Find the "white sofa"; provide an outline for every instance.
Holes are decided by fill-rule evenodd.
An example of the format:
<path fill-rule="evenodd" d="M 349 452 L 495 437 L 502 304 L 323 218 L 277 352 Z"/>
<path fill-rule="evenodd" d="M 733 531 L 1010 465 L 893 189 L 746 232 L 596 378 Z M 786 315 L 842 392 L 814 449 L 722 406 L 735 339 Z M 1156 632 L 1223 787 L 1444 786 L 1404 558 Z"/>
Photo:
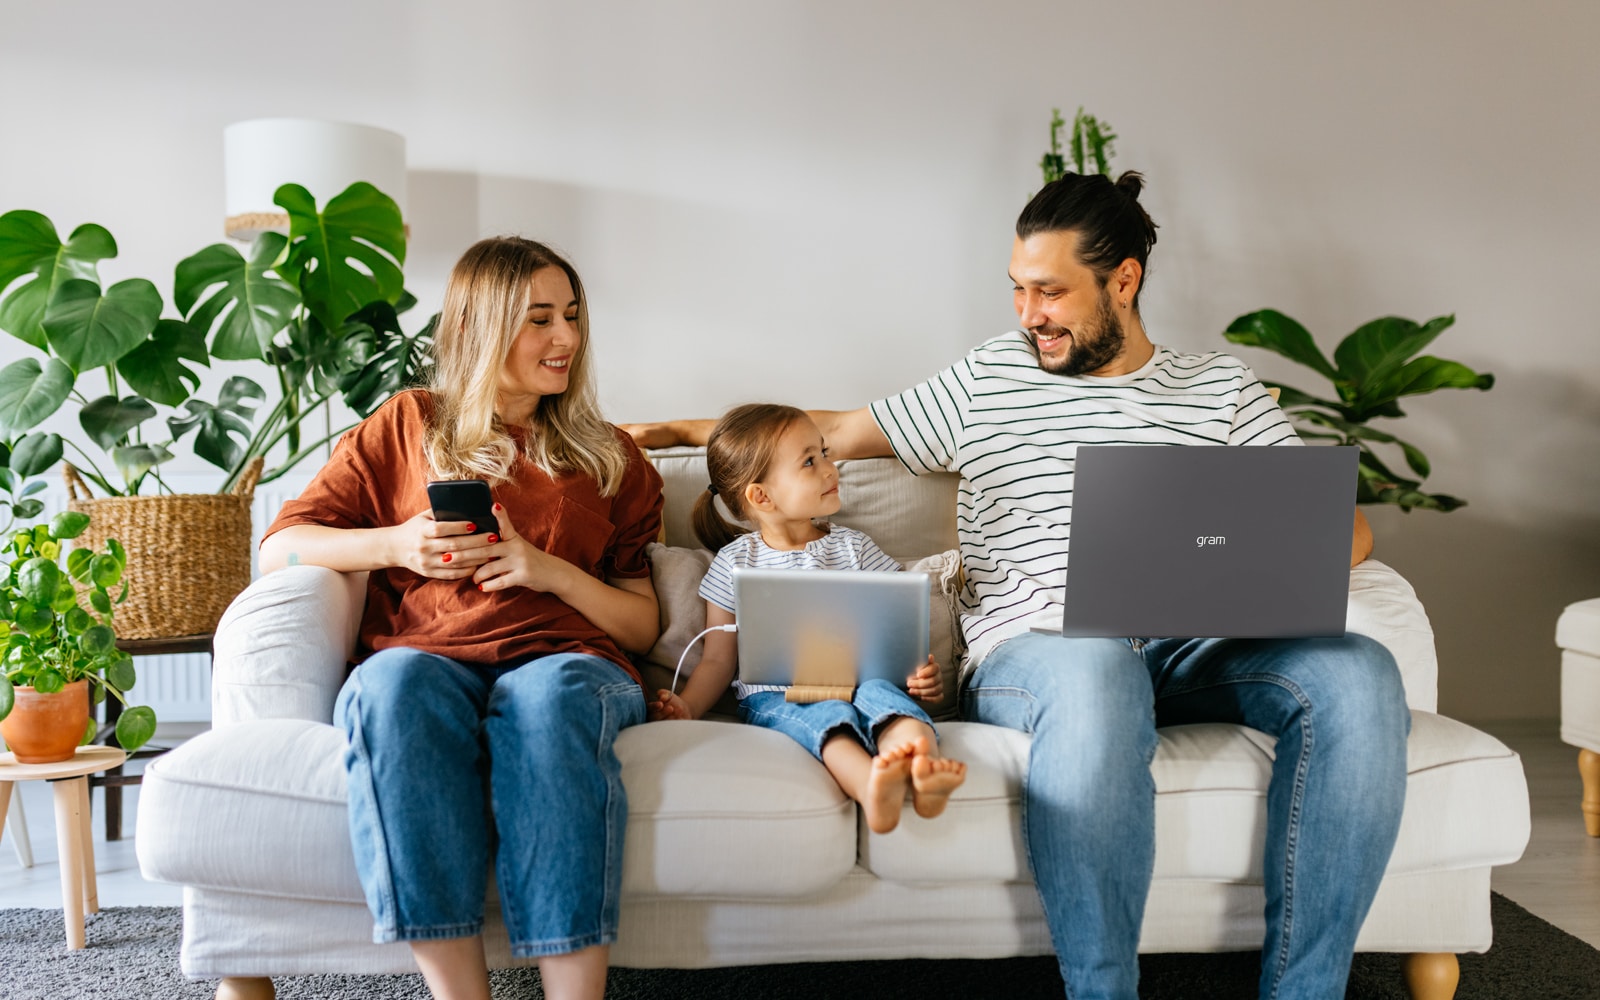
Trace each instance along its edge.
<path fill-rule="evenodd" d="M 612 960 L 632 967 L 702 967 L 842 959 L 1011 956 L 1049 953 L 1050 942 L 1023 852 L 1016 819 L 1029 739 L 1009 730 L 953 721 L 939 725 L 948 754 L 968 761 L 969 777 L 942 818 L 926 822 L 908 811 L 894 833 L 873 835 L 821 766 L 781 734 L 722 721 L 654 723 L 624 731 L 617 744 L 630 803 L 621 930 Z M 186 886 L 182 967 L 191 978 L 231 977 L 219 994 L 267 992 L 260 977 L 331 972 L 395 973 L 414 969 L 405 944 L 375 945 L 348 839 L 342 733 L 329 723 L 363 601 L 363 578 L 300 566 L 257 580 L 230 608 L 216 634 L 213 729 L 148 765 L 138 814 L 137 851 L 145 876 Z M 1454 994 L 1457 954 L 1490 946 L 1490 868 L 1520 858 L 1529 834 L 1528 800 L 1520 758 L 1495 739 L 1436 713 L 1436 668 L 1430 625 L 1409 585 L 1388 567 L 1371 560 L 1352 572 L 1350 626 L 1384 641 L 1400 661 L 1413 718 L 1408 796 L 1398 844 L 1358 945 L 1363 950 L 1408 953 L 1413 995 L 1433 1000 Z M 1158 795 L 1155 875 L 1140 943 L 1146 953 L 1258 949 L 1263 932 L 1261 883 L 1265 792 L 1273 746 L 1261 733 L 1221 724 L 1165 728 L 1153 767 Z M 865 530 L 904 563 L 943 553 L 955 546 L 955 476 L 911 477 L 888 459 L 843 463 L 840 522 Z M 653 456 L 667 483 L 667 525 L 655 567 L 667 630 L 646 669 L 657 684 L 694 626 L 699 555 L 687 528 L 688 504 L 706 483 L 702 452 L 675 448 Z M 944 571 L 933 618 L 935 649 L 950 648 L 948 592 L 960 579 Z M 492 965 L 511 963 L 491 890 L 486 940 Z"/>

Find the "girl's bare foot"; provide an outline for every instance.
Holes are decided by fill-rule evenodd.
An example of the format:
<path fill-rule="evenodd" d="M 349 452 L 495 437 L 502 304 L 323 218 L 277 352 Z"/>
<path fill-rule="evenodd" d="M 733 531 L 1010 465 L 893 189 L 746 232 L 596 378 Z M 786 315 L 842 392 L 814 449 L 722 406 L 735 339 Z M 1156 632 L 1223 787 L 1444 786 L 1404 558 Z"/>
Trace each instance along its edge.
<path fill-rule="evenodd" d="M 945 810 L 950 794 L 964 782 L 966 765 L 962 762 L 934 756 L 928 753 L 917 753 L 910 764 L 914 810 L 920 817 L 931 818 L 938 816 Z"/>
<path fill-rule="evenodd" d="M 870 831 L 881 834 L 888 833 L 898 825 L 910 778 L 911 766 L 916 750 L 912 743 L 882 752 L 872 759 L 866 790 L 861 803 Z"/>

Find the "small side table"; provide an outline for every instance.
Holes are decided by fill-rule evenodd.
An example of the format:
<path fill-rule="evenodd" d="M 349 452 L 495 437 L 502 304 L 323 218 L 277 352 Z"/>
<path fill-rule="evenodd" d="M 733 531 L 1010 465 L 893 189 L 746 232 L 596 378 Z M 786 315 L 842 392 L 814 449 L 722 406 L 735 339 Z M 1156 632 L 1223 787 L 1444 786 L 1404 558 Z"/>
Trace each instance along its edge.
<path fill-rule="evenodd" d="M 85 945 L 84 914 L 99 911 L 90 815 L 88 775 L 123 764 L 127 755 L 119 747 L 91 746 L 79 747 L 73 759 L 47 764 L 19 764 L 11 752 L 0 754 L 0 826 L 4 823 L 14 782 L 46 779 L 53 783 L 65 926 L 68 949 L 82 949 Z"/>
<path fill-rule="evenodd" d="M 135 657 L 203 653 L 209 655 L 213 654 L 213 632 L 183 637 L 117 640 L 117 648 Z M 119 841 L 122 835 L 122 787 L 142 783 L 142 774 L 124 775 L 120 764 L 107 770 L 106 774 L 89 778 L 90 787 L 104 787 L 104 816 L 106 840 Z M 95 741 L 113 747 L 119 746 L 115 734 L 115 727 L 122 711 L 121 702 L 109 695 L 104 702 L 105 718 Z M 141 759 L 160 755 L 171 748 L 147 745 L 129 755 L 129 759 Z"/>

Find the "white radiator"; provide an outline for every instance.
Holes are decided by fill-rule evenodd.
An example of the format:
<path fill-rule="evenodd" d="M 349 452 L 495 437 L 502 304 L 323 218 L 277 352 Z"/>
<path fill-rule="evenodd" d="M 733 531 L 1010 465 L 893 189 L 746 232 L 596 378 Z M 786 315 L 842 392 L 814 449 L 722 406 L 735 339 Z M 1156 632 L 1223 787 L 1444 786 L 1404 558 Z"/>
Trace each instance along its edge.
<path fill-rule="evenodd" d="M 144 656 L 136 658 L 137 681 L 130 698 L 133 703 L 150 705 L 161 724 L 209 722 L 211 717 L 210 657 L 204 654 Z M 252 578 L 258 575 L 255 554 L 261 535 L 285 501 L 295 498 L 309 481 L 315 470 L 297 471 L 256 489 L 252 506 Z M 222 480 L 221 470 L 166 472 L 163 476 L 174 493 L 213 493 Z M 66 492 L 59 479 L 49 475 L 50 488 L 39 495 L 46 505 L 44 519 L 65 508 Z"/>

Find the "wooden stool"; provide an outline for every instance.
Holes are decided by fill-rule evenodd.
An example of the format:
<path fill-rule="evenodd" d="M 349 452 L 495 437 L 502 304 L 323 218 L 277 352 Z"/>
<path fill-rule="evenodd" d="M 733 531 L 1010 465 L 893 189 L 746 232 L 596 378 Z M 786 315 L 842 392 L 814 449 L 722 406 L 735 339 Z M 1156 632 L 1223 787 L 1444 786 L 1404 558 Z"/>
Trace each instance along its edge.
<path fill-rule="evenodd" d="M 84 914 L 99 911 L 90 819 L 88 775 L 123 764 L 127 755 L 119 747 L 91 746 L 79 747 L 73 759 L 47 764 L 18 764 L 13 753 L 0 754 L 0 826 L 4 825 L 13 783 L 32 780 L 47 780 L 53 783 L 66 938 L 69 949 L 81 949 L 85 946 Z"/>
<path fill-rule="evenodd" d="M 108 769 L 106 774 L 89 777 L 90 787 L 104 787 L 104 813 L 106 840 L 120 841 L 122 832 L 122 787 L 142 783 L 142 774 L 125 775 L 120 765 Z M 213 633 L 204 633 L 191 636 L 168 638 L 117 640 L 117 648 L 136 657 L 201 653 L 212 655 Z M 119 747 L 114 728 L 122 710 L 122 703 L 109 695 L 104 702 L 104 719 L 94 742 L 113 747 Z M 142 759 L 157 756 L 167 751 L 170 747 L 147 745 L 128 755 L 128 759 Z"/>

